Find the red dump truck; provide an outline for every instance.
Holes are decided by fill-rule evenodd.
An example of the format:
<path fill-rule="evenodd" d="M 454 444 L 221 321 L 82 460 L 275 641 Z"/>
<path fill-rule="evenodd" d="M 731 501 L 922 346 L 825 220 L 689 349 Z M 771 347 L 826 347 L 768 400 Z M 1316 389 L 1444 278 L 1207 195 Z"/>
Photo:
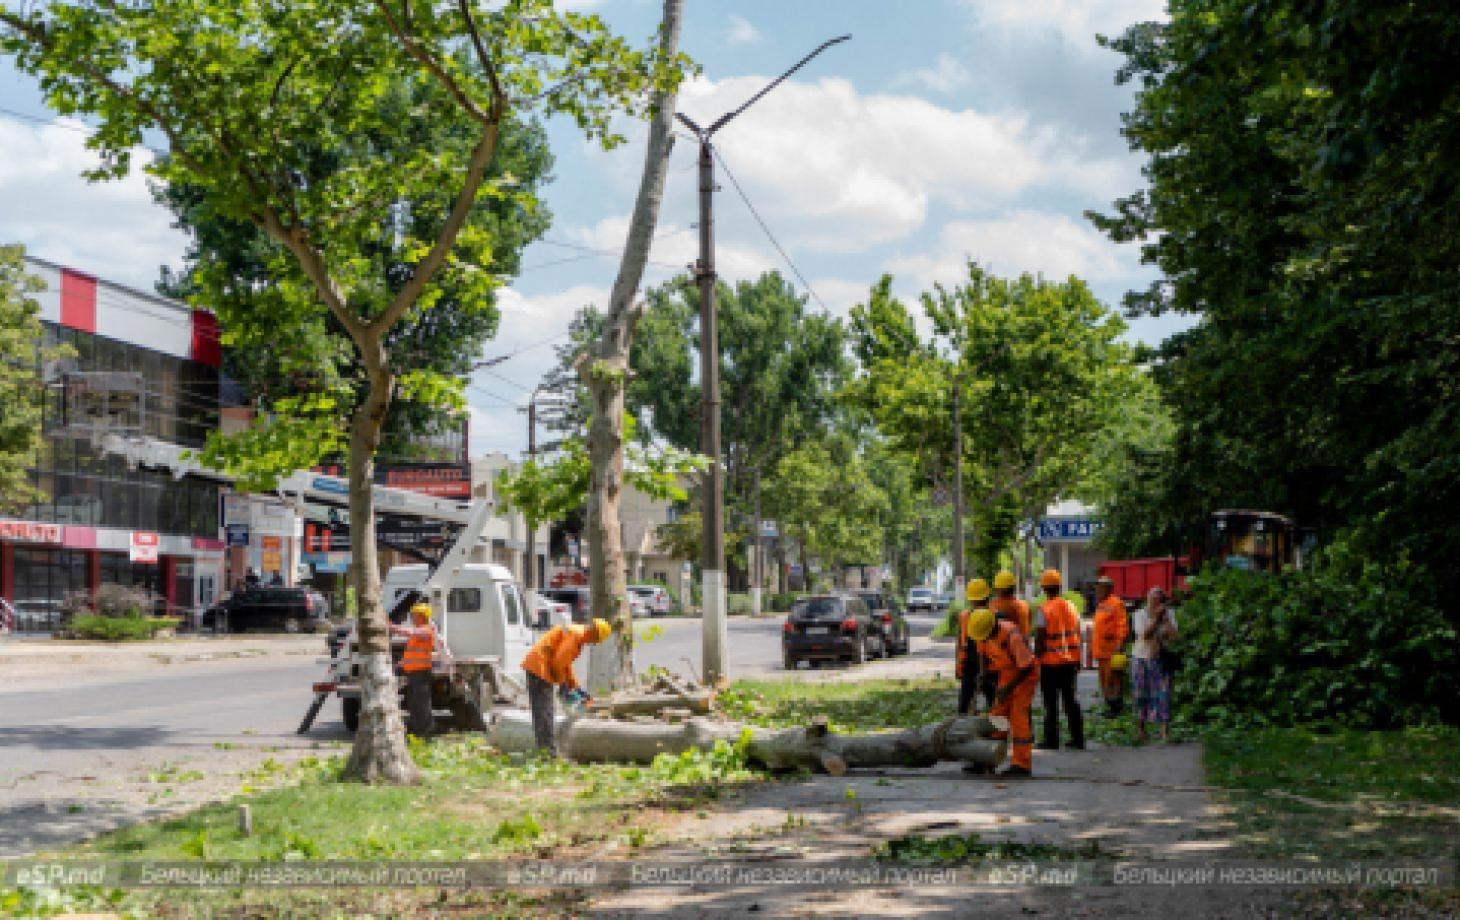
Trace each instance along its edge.
<path fill-rule="evenodd" d="M 1187 586 L 1185 572 L 1189 571 L 1190 557 L 1160 557 L 1107 561 L 1099 565 L 1098 574 L 1113 579 L 1115 592 L 1128 606 L 1142 600 L 1151 587 L 1162 587 L 1170 594 Z"/>

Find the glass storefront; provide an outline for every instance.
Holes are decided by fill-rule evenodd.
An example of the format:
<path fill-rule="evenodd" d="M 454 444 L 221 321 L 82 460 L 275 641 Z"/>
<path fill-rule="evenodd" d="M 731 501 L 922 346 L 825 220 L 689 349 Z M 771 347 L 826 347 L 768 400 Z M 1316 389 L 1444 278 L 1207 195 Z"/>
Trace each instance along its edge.
<path fill-rule="evenodd" d="M 88 591 L 87 553 L 83 551 L 43 549 L 17 547 L 14 552 L 15 575 L 13 604 L 16 609 L 18 620 L 17 629 L 21 631 L 50 631 L 58 624 L 63 604 L 69 593 Z"/>

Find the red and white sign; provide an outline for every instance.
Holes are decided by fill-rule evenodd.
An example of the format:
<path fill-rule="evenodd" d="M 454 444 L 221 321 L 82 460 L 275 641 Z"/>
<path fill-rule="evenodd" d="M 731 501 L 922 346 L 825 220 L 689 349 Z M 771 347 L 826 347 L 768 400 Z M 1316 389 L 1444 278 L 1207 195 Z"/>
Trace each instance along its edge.
<path fill-rule="evenodd" d="M 62 540 L 62 525 L 27 521 L 3 520 L 0 524 L 0 539 L 29 543 L 60 544 Z"/>
<path fill-rule="evenodd" d="M 132 532 L 130 544 L 130 560 L 135 563 L 156 564 L 159 560 L 159 535 L 154 532 Z"/>

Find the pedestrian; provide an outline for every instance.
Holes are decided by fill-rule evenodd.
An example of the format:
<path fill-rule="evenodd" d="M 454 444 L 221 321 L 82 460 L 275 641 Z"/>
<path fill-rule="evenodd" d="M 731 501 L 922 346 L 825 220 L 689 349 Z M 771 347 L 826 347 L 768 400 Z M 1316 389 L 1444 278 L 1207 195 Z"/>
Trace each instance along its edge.
<path fill-rule="evenodd" d="M 1020 778 L 1032 776 L 1033 730 L 1031 720 L 1032 701 L 1039 682 L 1039 664 L 1018 629 L 1010 621 L 998 619 L 991 610 L 980 610 L 968 619 L 968 635 L 978 643 L 979 652 L 989 664 L 999 681 L 990 715 L 1006 717 L 1010 728 L 993 732 L 994 739 L 1008 739 L 1010 743 L 1010 766 L 997 775 L 1005 777 Z"/>
<path fill-rule="evenodd" d="M 408 636 L 402 660 L 402 669 L 406 677 L 407 731 L 420 738 L 430 737 L 434 729 L 434 717 L 432 705 L 433 661 L 439 638 L 432 622 L 432 609 L 427 603 L 417 603 L 411 609 L 412 626 L 408 627 L 393 626 L 391 632 Z"/>
<path fill-rule="evenodd" d="M 1129 619 L 1123 602 L 1114 592 L 1114 580 L 1108 576 L 1101 576 L 1096 583 L 1096 603 L 1091 636 L 1092 656 L 1097 665 L 1100 688 L 1105 702 L 1107 716 L 1116 718 L 1123 710 L 1123 670 L 1115 666 L 1130 633 Z"/>
<path fill-rule="evenodd" d="M 969 616 L 978 610 L 987 608 L 987 602 L 991 592 L 988 583 L 983 577 L 970 580 L 966 588 L 967 607 L 958 615 L 957 624 L 955 673 L 960 682 L 958 709 L 960 715 L 970 715 L 976 693 L 985 670 L 981 665 L 975 642 L 968 637 L 967 625 Z M 986 706 L 991 705 L 992 689 L 986 695 Z"/>
<path fill-rule="evenodd" d="M 592 698 L 578 686 L 573 665 L 585 645 L 603 642 L 613 632 L 610 623 L 602 619 L 594 619 L 587 625 L 572 624 L 555 626 L 533 645 L 521 663 L 526 675 L 529 704 L 537 748 L 556 754 L 554 690 L 570 703 L 587 704 Z"/>
<path fill-rule="evenodd" d="M 260 586 L 260 578 L 257 572 L 251 567 L 247 569 L 244 581 L 246 587 L 250 589 Z"/>
<path fill-rule="evenodd" d="M 0 597 L 0 634 L 11 633 L 15 628 L 15 613 L 14 609 L 6 598 Z"/>
<path fill-rule="evenodd" d="M 989 606 L 1000 619 L 1006 619 L 1014 624 L 1026 641 L 1031 637 L 1032 624 L 1030 607 L 1026 601 L 1015 597 L 1016 579 L 1012 571 L 1002 570 L 996 574 L 993 584 L 995 597 Z"/>
<path fill-rule="evenodd" d="M 1044 729 L 1041 749 L 1056 750 L 1060 747 L 1059 715 L 1062 704 L 1070 731 L 1069 748 L 1079 750 L 1085 748 L 1082 713 L 1077 697 L 1077 686 L 1081 663 L 1080 619 L 1074 608 L 1062 595 L 1062 577 L 1058 571 L 1049 568 L 1041 575 L 1040 584 L 1046 598 L 1038 612 L 1035 628 L 1035 651 L 1040 663 L 1040 679 L 1044 709 Z"/>
<path fill-rule="evenodd" d="M 1169 741 L 1170 706 L 1173 676 L 1163 661 L 1162 651 L 1170 646 L 1177 636 L 1177 625 L 1174 612 L 1169 609 L 1164 589 L 1158 586 L 1149 590 L 1145 606 L 1134 613 L 1132 625 L 1133 641 L 1130 658 L 1134 669 L 1135 701 L 1139 741 L 1147 740 L 1147 723 L 1156 723 L 1162 742 Z"/>

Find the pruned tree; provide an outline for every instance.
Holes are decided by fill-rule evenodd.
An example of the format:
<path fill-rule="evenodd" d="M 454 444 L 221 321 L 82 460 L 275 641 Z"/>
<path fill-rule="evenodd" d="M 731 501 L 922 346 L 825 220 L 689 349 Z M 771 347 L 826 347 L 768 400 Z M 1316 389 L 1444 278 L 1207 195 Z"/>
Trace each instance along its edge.
<path fill-rule="evenodd" d="M 515 114 L 565 115 L 607 147 L 619 142 L 611 120 L 620 113 L 641 114 L 654 90 L 677 85 L 682 60 L 634 50 L 594 16 L 555 11 L 548 0 L 512 0 L 493 6 L 470 0 L 428 5 L 414 0 L 274 0 L 242 5 L 216 0 L 60 0 L 42 5 L 0 9 L 0 47 L 39 79 L 51 106 L 64 113 L 90 115 L 99 122 L 90 144 L 102 157 L 89 179 L 117 178 L 129 172 L 132 152 L 150 131 L 165 137 L 169 155 L 149 167 L 156 179 L 195 188 L 217 213 L 255 225 L 270 241 L 266 258 L 278 295 L 263 300 L 232 297 L 223 266 L 204 260 L 198 267 L 199 300 L 215 305 L 232 341 L 260 333 L 310 341 L 290 360 L 302 392 L 274 401 L 272 414 L 242 436 L 210 442 L 208 459 L 244 473 L 246 484 L 264 486 L 279 475 L 341 452 L 348 456 L 352 554 L 362 654 L 362 717 L 345 775 L 366 782 L 406 783 L 419 778 L 405 746 L 379 583 L 371 486 L 374 458 L 392 401 L 460 402 L 459 379 L 397 363 L 387 341 L 396 325 L 435 307 L 447 282 L 461 299 L 481 299 L 496 286 L 493 233 L 468 223 L 474 208 L 485 198 L 507 198 L 530 210 L 536 200 L 507 174 L 488 181 L 506 121 Z M 411 125 L 421 119 L 449 121 L 464 129 L 448 143 L 425 143 Z M 386 117 L 381 101 L 404 83 L 414 104 L 404 117 Z M 408 267 L 396 276 L 379 271 L 385 261 Z"/>

